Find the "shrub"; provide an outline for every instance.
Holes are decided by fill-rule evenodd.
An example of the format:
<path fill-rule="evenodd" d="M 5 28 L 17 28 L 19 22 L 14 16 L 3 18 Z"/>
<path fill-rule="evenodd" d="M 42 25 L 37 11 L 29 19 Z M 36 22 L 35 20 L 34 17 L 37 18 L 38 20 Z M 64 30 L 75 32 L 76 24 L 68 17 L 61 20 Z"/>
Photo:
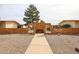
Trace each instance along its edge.
<path fill-rule="evenodd" d="M 61 27 L 63 28 L 71 28 L 71 25 L 67 24 L 66 24 Z"/>

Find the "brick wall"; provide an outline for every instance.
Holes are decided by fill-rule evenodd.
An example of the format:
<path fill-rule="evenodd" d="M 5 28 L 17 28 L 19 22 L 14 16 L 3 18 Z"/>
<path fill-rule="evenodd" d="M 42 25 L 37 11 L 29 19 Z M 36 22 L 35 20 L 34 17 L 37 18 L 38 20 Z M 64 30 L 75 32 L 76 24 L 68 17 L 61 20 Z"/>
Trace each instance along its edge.
<path fill-rule="evenodd" d="M 15 28 L 0 28 L 0 34 L 24 34 L 28 33 L 28 29 L 26 28 L 17 28 L 19 29 Z"/>
<path fill-rule="evenodd" d="M 59 34 L 57 33 L 62 34 L 79 34 L 79 28 L 65 28 L 61 29 L 52 29 L 52 34 Z"/>
<path fill-rule="evenodd" d="M 15 28 L 0 28 L 0 34 L 27 34 L 28 32 L 28 28 L 17 28 L 19 29 Z M 52 29 L 52 34 L 59 34 L 57 33 L 62 34 L 79 34 L 79 28 L 66 28 L 68 29 L 62 28 L 64 29 Z"/>

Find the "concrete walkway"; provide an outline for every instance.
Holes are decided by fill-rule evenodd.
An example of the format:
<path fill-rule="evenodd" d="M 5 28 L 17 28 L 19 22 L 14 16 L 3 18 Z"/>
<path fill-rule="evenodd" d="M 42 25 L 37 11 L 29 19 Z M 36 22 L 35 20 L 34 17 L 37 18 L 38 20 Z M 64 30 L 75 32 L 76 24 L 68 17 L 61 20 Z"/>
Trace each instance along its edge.
<path fill-rule="evenodd" d="M 39 54 L 43 54 L 47 53 L 45 54 L 52 53 L 53 53 L 45 37 L 43 33 L 41 34 L 35 34 L 34 39 L 33 37 L 32 41 L 27 49 L 25 53 L 28 54 L 26 53 Z"/>

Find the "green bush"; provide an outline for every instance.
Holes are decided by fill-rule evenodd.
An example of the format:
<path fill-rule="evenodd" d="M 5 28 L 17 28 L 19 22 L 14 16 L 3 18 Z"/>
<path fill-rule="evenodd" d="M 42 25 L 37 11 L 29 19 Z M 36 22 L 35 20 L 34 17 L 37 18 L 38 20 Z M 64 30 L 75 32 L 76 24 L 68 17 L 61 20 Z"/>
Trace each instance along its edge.
<path fill-rule="evenodd" d="M 66 24 L 61 27 L 63 28 L 71 28 L 71 25 L 67 24 Z"/>

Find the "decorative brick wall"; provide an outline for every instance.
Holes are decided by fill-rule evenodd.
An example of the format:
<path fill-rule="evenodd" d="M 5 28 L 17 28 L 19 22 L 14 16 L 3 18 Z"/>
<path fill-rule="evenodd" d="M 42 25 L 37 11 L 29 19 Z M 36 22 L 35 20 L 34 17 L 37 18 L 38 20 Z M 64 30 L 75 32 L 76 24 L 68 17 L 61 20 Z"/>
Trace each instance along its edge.
<path fill-rule="evenodd" d="M 27 34 L 28 32 L 28 28 L 17 28 L 19 29 L 15 28 L 0 28 L 0 34 Z M 52 29 L 52 34 L 79 34 L 79 28 L 64 28 L 62 29 Z"/>
<path fill-rule="evenodd" d="M 0 28 L 0 34 L 24 34 L 28 33 L 28 29 L 26 28 Z"/>
<path fill-rule="evenodd" d="M 79 28 L 64 28 L 62 29 L 52 29 L 52 34 L 79 34 Z"/>

